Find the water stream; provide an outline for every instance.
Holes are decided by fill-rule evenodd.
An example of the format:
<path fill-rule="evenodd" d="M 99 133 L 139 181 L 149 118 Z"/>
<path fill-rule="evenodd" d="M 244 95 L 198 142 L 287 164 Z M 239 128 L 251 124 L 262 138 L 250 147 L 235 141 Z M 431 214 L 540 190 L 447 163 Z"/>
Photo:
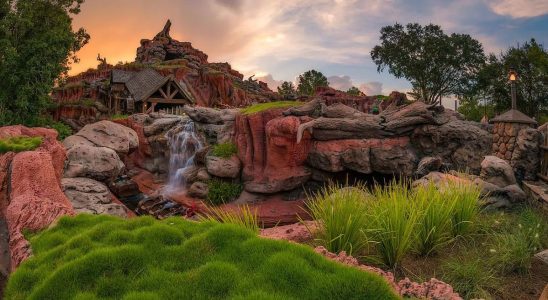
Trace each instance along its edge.
<path fill-rule="evenodd" d="M 181 129 L 179 132 L 169 132 L 167 137 L 170 150 L 168 182 L 163 191 L 167 193 L 181 191 L 187 188 L 185 178 L 186 172 L 195 167 L 195 153 L 204 147 L 203 143 L 197 133 L 195 127 L 194 122 L 188 121 Z"/>

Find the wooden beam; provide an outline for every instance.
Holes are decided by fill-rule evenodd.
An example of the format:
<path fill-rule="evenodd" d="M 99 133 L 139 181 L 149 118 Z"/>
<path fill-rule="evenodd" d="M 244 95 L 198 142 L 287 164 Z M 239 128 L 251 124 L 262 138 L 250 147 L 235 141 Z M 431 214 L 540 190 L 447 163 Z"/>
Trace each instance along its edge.
<path fill-rule="evenodd" d="M 190 102 L 188 100 L 176 99 L 172 99 L 154 98 L 149 98 L 149 99 L 145 101 L 152 103 L 172 104 L 182 104 L 186 105 Z"/>
<path fill-rule="evenodd" d="M 171 81 L 168 81 L 167 87 L 167 91 L 166 94 L 170 95 L 171 93 Z"/>
<path fill-rule="evenodd" d="M 168 98 L 169 98 L 163 90 L 162 88 L 164 87 L 160 87 L 160 89 L 159 90 L 162 96 L 167 99 Z"/>

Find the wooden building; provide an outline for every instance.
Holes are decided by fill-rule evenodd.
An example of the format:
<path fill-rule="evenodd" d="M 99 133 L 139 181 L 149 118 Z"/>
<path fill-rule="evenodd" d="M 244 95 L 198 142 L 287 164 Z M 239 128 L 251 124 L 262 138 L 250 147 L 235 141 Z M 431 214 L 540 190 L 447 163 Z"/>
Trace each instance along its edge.
<path fill-rule="evenodd" d="M 113 70 L 111 75 L 110 86 L 109 108 L 112 113 L 152 112 L 195 103 L 193 98 L 184 85 L 179 83 L 171 76 L 164 76 L 153 69 L 148 68 L 137 72 L 120 70 Z"/>

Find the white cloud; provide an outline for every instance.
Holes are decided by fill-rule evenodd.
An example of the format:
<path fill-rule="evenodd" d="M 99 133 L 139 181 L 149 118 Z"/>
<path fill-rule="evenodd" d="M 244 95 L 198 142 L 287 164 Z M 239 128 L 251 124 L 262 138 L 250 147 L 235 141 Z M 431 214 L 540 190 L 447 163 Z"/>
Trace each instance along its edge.
<path fill-rule="evenodd" d="M 540 16 L 548 14 L 548 0 L 499 0 L 497 1 L 489 1 L 489 5 L 492 10 L 496 13 L 500 15 L 505 15 L 509 16 L 513 18 L 523 18 Z"/>
<path fill-rule="evenodd" d="M 343 91 L 346 91 L 352 87 L 353 85 L 352 79 L 348 76 L 331 76 L 327 78 L 327 79 L 329 83 L 329 86 L 335 89 Z"/>
<path fill-rule="evenodd" d="M 381 82 L 377 82 L 373 81 L 374 82 L 367 82 L 362 84 L 358 87 L 360 91 L 369 96 L 377 95 L 382 94 L 382 89 L 383 85 Z"/>

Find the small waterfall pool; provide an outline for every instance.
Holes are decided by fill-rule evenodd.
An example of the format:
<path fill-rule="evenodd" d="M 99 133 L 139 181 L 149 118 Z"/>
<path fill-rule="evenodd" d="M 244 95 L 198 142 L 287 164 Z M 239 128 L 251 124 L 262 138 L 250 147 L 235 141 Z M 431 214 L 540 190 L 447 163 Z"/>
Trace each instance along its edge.
<path fill-rule="evenodd" d="M 169 193 L 181 191 L 186 189 L 185 173 L 195 166 L 195 156 L 198 151 L 204 147 L 203 143 L 198 135 L 196 131 L 194 122 L 190 120 L 185 124 L 167 133 L 168 143 L 170 150 L 168 181 L 167 185 L 164 188 L 164 193 Z"/>

